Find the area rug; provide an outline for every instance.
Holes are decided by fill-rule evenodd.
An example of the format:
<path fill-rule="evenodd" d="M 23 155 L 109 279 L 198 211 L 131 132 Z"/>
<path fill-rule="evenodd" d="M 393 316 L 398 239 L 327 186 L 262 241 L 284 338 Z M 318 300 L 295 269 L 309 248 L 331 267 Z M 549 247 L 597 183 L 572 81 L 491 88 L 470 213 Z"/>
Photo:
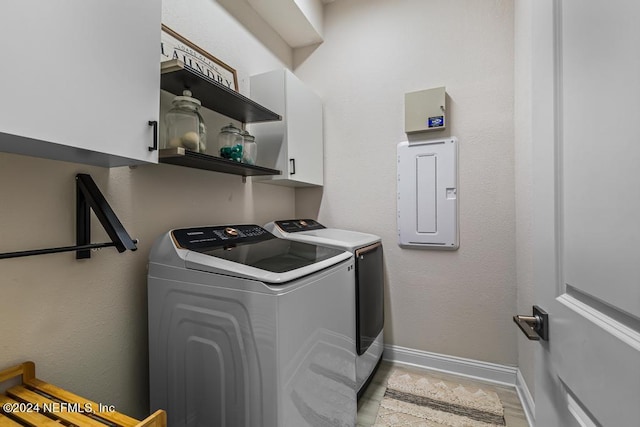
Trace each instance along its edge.
<path fill-rule="evenodd" d="M 504 409 L 498 395 L 492 391 L 445 381 L 426 375 L 417 374 L 397 367 L 392 373 L 388 380 L 385 394 L 380 406 L 374 427 L 496 427 L 505 426 Z"/>

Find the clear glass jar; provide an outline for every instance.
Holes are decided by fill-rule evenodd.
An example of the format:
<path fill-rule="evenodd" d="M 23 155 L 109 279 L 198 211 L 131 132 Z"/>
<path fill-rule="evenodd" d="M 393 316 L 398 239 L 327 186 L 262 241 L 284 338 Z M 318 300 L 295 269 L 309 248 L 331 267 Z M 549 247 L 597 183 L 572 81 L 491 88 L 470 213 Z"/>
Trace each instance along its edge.
<path fill-rule="evenodd" d="M 242 135 L 244 143 L 243 148 L 243 154 L 242 161 L 247 164 L 254 165 L 256 164 L 257 154 L 257 145 L 255 141 L 255 137 L 251 135 L 245 130 Z"/>
<path fill-rule="evenodd" d="M 220 157 L 234 161 L 241 162 L 243 157 L 243 141 L 242 130 L 230 124 L 222 128 L 218 136 L 218 141 Z"/>
<path fill-rule="evenodd" d="M 191 96 L 193 94 L 188 90 L 184 90 L 182 96 L 175 97 L 172 102 L 172 107 L 167 113 L 165 117 L 166 129 L 165 148 L 173 148 L 182 147 L 189 150 L 197 152 L 204 152 L 206 149 L 206 126 L 202 117 L 199 112 L 201 106 L 201 102 Z"/>

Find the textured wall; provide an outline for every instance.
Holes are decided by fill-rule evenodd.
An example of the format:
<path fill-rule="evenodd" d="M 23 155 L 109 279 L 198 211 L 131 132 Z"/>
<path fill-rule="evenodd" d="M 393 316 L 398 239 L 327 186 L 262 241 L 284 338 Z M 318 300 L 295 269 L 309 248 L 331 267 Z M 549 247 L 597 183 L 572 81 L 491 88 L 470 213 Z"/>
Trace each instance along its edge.
<path fill-rule="evenodd" d="M 352 0 L 327 3 L 325 13 L 325 42 L 317 47 L 300 49 L 294 52 L 295 73 L 323 98 L 325 118 L 325 189 L 296 189 L 296 212 L 298 216 L 316 216 L 326 225 L 374 233 L 383 237 L 387 280 L 385 338 L 388 343 L 410 348 L 509 365 L 517 365 L 516 329 L 511 319 L 516 303 L 513 90 L 513 2 L 506 0 L 397 0 Z M 448 95 L 449 132 L 431 134 L 434 138 L 445 135 L 458 136 L 459 143 L 460 250 L 447 252 L 399 249 L 396 242 L 396 144 L 404 139 L 404 93 L 445 85 Z"/>
<path fill-rule="evenodd" d="M 531 130 L 532 126 L 531 113 L 531 56 L 532 52 L 531 15 L 531 0 L 516 0 L 515 5 L 515 171 L 516 210 L 517 300 L 517 314 L 529 314 L 534 301 L 532 246 L 532 145 Z M 534 352 L 536 344 L 526 339 L 525 334 L 518 334 L 518 365 L 531 393 L 534 394 Z"/>
<path fill-rule="evenodd" d="M 149 251 L 155 237 L 171 228 L 194 225 L 251 222 L 262 224 L 277 217 L 291 217 L 294 211 L 294 190 L 262 184 L 242 183 L 240 177 L 165 165 L 107 169 L 0 153 L 0 252 L 75 244 L 75 173 L 90 173 L 131 235 L 140 240 L 139 251 L 119 254 L 112 248 L 103 249 L 90 260 L 76 261 L 73 254 L 58 254 L 0 261 L 1 276 L 0 281 L 0 368 L 28 359 L 34 360 L 41 377 L 102 403 L 115 405 L 117 410 L 139 417 L 147 416 L 148 400 L 146 294 L 146 265 Z M 189 2 L 188 8 L 180 1 L 165 1 L 163 22 L 237 69 L 245 93 L 247 75 L 289 65 L 291 53 L 288 48 L 277 50 L 284 43 L 264 30 L 263 41 L 281 53 L 277 56 L 240 25 L 218 3 L 203 0 Z M 97 224 L 93 242 L 105 241 Z M 211 118 L 210 134 L 214 142 L 217 131 Z"/>

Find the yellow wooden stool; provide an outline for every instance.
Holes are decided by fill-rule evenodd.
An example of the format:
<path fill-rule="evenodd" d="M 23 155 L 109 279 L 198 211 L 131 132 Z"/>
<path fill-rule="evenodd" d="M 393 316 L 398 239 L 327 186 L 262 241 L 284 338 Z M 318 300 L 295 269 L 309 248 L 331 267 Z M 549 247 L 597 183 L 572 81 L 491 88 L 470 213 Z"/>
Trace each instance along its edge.
<path fill-rule="evenodd" d="M 0 383 L 22 375 L 22 384 L 9 388 L 4 395 L 0 395 L 0 427 L 18 427 L 22 426 L 45 427 L 79 426 L 98 427 L 110 426 L 115 427 L 167 427 L 166 414 L 163 410 L 159 410 L 144 420 L 140 421 L 117 412 L 111 407 L 93 402 L 48 383 L 35 378 L 35 364 L 29 361 L 0 372 Z"/>

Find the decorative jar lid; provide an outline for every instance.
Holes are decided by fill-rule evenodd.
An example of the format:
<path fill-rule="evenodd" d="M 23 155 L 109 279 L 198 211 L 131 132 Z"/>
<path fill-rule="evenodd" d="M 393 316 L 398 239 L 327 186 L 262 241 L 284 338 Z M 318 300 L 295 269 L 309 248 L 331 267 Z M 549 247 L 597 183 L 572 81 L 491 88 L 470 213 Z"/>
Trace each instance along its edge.
<path fill-rule="evenodd" d="M 221 133 L 227 133 L 242 134 L 242 130 L 236 127 L 231 123 L 230 124 L 222 128 L 221 129 Z"/>
<path fill-rule="evenodd" d="M 194 104 L 198 107 L 202 106 L 201 105 L 201 102 L 197 99 L 192 97 L 192 92 L 189 90 L 184 89 L 182 96 L 177 96 L 173 99 L 172 103 L 173 105 L 177 105 L 181 103 L 185 103 L 185 102 Z"/>
<path fill-rule="evenodd" d="M 247 140 L 253 142 L 255 141 L 255 137 L 247 132 L 246 130 L 242 132 L 242 135 L 246 142 Z"/>

